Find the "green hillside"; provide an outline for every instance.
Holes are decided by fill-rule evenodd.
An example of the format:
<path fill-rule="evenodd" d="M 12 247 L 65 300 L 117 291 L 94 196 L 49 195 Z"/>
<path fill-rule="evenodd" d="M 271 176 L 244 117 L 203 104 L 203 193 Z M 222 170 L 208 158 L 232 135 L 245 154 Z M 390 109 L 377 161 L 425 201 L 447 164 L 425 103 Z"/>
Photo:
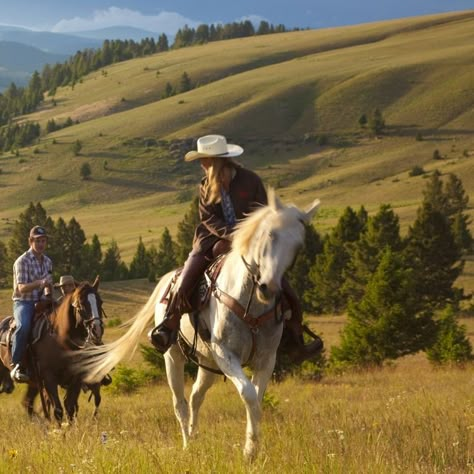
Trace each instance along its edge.
<path fill-rule="evenodd" d="M 43 128 L 52 117 L 59 122 L 69 117 L 81 123 L 43 137 L 37 146 L 20 150 L 20 157 L 9 153 L 0 155 L 0 238 L 8 238 L 12 220 L 31 200 L 40 201 L 53 216 L 76 217 L 89 236 L 96 232 L 103 242 L 115 237 L 126 260 L 131 257 L 140 234 L 146 243 L 157 242 L 165 225 L 174 231 L 196 190 L 200 175 L 198 164 L 184 164 L 183 154 L 194 138 L 206 133 L 223 133 L 247 149 L 241 161 L 258 172 L 284 198 L 302 205 L 319 196 L 324 207 L 316 223 L 322 230 L 332 225 L 343 207 L 364 205 L 372 211 L 382 202 L 392 202 L 405 227 L 413 220 L 424 183 L 423 176 L 411 178 L 407 173 L 416 165 L 460 175 L 467 191 L 474 197 L 474 175 L 471 171 L 474 148 L 474 11 L 330 29 L 296 32 L 225 41 L 186 48 L 119 63 L 85 77 L 81 83 L 58 90 L 54 98 L 47 97 L 41 109 L 21 120 L 38 120 Z M 377 106 L 382 112 L 387 125 L 385 133 L 377 139 L 359 128 L 358 119 L 363 113 L 370 114 Z M 194 90 L 161 100 L 167 82 L 177 87 L 184 71 L 196 86 Z M 85 161 L 92 165 L 92 180 L 82 182 L 78 171 Z M 71 148 L 76 139 L 84 144 L 79 156 L 74 156 Z M 440 150 L 443 160 L 432 160 L 434 149 Z M 326 137 L 329 143 L 319 147 L 317 137 Z"/>

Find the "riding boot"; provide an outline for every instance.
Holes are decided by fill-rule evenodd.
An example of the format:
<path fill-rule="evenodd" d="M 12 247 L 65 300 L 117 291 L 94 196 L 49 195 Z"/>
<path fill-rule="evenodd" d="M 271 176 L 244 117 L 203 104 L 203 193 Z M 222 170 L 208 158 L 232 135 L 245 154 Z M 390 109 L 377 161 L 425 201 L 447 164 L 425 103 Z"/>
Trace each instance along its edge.
<path fill-rule="evenodd" d="M 179 287 L 175 293 L 170 297 L 163 321 L 151 331 L 149 335 L 151 342 L 158 351 L 164 353 L 168 350 L 170 346 L 176 342 L 182 314 L 193 310 L 190 301 L 193 291 L 210 261 L 204 254 L 191 252 L 185 264 L 179 280 Z"/>
<path fill-rule="evenodd" d="M 26 372 L 25 369 L 20 366 L 20 364 L 13 364 L 12 362 L 11 367 L 10 376 L 13 381 L 19 383 L 28 383 L 30 380 L 30 378 Z"/>
<path fill-rule="evenodd" d="M 285 322 L 285 340 L 286 344 L 285 351 L 292 363 L 299 364 L 305 360 L 313 357 L 320 353 L 324 347 L 322 339 L 311 331 L 307 326 L 303 324 L 303 312 L 298 297 L 285 278 L 282 279 L 282 289 L 284 297 L 290 307 L 291 315 L 290 319 Z M 314 340 L 305 345 L 303 334 L 306 333 Z"/>

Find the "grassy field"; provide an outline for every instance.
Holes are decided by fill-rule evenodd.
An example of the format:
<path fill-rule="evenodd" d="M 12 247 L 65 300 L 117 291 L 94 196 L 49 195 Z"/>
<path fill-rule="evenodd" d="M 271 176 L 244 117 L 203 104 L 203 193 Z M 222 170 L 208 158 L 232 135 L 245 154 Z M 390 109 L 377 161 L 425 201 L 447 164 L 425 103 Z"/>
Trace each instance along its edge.
<path fill-rule="evenodd" d="M 43 126 L 51 117 L 59 121 L 69 116 L 81 123 L 42 137 L 39 144 L 20 150 L 20 157 L 7 152 L 0 156 L 0 239 L 9 239 L 12 222 L 31 201 L 40 201 L 53 217 L 77 218 L 90 238 L 95 232 L 104 243 L 116 238 L 125 261 L 130 261 L 140 235 L 146 244 L 157 243 L 165 226 L 174 233 L 196 190 L 200 174 L 199 166 L 182 163 L 183 152 L 172 140 L 191 138 L 210 132 L 221 132 L 245 147 L 244 164 L 260 173 L 267 184 L 275 186 L 283 199 L 305 205 L 317 196 L 323 201 L 322 215 L 314 222 L 323 231 L 331 227 L 344 207 L 364 205 L 372 212 L 383 202 L 391 202 L 401 218 L 404 229 L 413 221 L 423 186 L 423 176 L 411 178 L 408 174 L 414 165 L 459 174 L 468 193 L 474 191 L 474 175 L 472 171 L 474 107 L 474 11 L 346 27 L 231 40 L 177 50 L 120 63 L 89 75 L 74 87 L 58 88 L 55 108 L 49 96 L 41 109 L 21 120 L 38 120 Z M 357 126 L 361 113 L 371 113 L 375 107 L 381 108 L 388 127 L 383 137 L 374 138 Z M 176 85 L 185 70 L 198 87 L 184 94 L 160 100 L 166 81 Z M 82 182 L 78 172 L 84 161 L 92 165 L 92 180 Z M 307 137 L 326 135 L 330 144 L 321 147 Z M 84 144 L 79 156 L 74 156 L 70 147 L 77 138 Z M 433 161 L 433 150 L 438 149 L 444 159 Z"/>
<path fill-rule="evenodd" d="M 264 409 L 260 454 L 251 466 L 242 457 L 245 423 L 244 409 L 233 384 L 220 382 L 210 390 L 202 409 L 200 435 L 186 452 L 182 450 L 179 428 L 175 419 L 169 390 L 164 382 L 144 387 L 132 395 L 116 395 L 105 389 L 99 420 L 92 420 L 92 405 L 81 395 L 79 419 L 71 426 L 58 427 L 44 422 L 41 417 L 30 423 L 20 404 L 25 388 L 20 385 L 12 395 L 0 395 L 2 443 L 0 449 L 0 472 L 75 473 L 149 472 L 170 473 L 246 472 L 359 473 L 474 473 L 474 367 L 439 369 L 431 367 L 422 353 L 396 361 L 385 369 L 338 375 L 328 374 L 318 383 L 293 379 L 270 384 Z M 101 291 L 109 317 L 119 317 L 125 320 L 148 298 L 152 287 L 144 281 L 104 284 Z M 346 318 L 327 315 L 308 318 L 312 327 L 322 334 L 328 348 L 337 343 Z M 474 343 L 474 318 L 464 318 L 470 338 Z M 115 339 L 122 329 L 107 329 L 107 339 Z M 138 354 L 129 364 L 139 368 L 144 364 Z"/>

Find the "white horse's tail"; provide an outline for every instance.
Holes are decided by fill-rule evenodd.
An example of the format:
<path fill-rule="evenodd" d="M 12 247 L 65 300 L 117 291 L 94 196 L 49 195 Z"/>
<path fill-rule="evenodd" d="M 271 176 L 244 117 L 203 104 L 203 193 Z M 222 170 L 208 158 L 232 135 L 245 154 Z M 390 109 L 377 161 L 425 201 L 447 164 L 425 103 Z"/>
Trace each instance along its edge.
<path fill-rule="evenodd" d="M 138 343 L 140 337 L 154 315 L 157 298 L 165 283 L 169 281 L 168 274 L 162 278 L 145 305 L 131 320 L 130 329 L 117 340 L 100 346 L 89 347 L 80 354 L 76 353 L 79 360 L 76 359 L 74 364 L 77 372 L 83 375 L 86 382 L 91 383 L 99 382 L 126 356 L 132 357 L 136 350 Z"/>

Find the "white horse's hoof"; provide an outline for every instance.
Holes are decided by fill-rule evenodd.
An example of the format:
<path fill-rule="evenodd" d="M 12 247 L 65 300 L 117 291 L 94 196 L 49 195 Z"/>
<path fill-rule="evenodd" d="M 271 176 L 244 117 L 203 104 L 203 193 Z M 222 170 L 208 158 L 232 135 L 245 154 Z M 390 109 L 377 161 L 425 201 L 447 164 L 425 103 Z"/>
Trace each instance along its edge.
<path fill-rule="evenodd" d="M 258 447 L 256 443 L 252 442 L 250 445 L 246 445 L 243 452 L 244 456 L 245 459 L 249 462 L 253 462 L 255 459 L 257 455 Z"/>

